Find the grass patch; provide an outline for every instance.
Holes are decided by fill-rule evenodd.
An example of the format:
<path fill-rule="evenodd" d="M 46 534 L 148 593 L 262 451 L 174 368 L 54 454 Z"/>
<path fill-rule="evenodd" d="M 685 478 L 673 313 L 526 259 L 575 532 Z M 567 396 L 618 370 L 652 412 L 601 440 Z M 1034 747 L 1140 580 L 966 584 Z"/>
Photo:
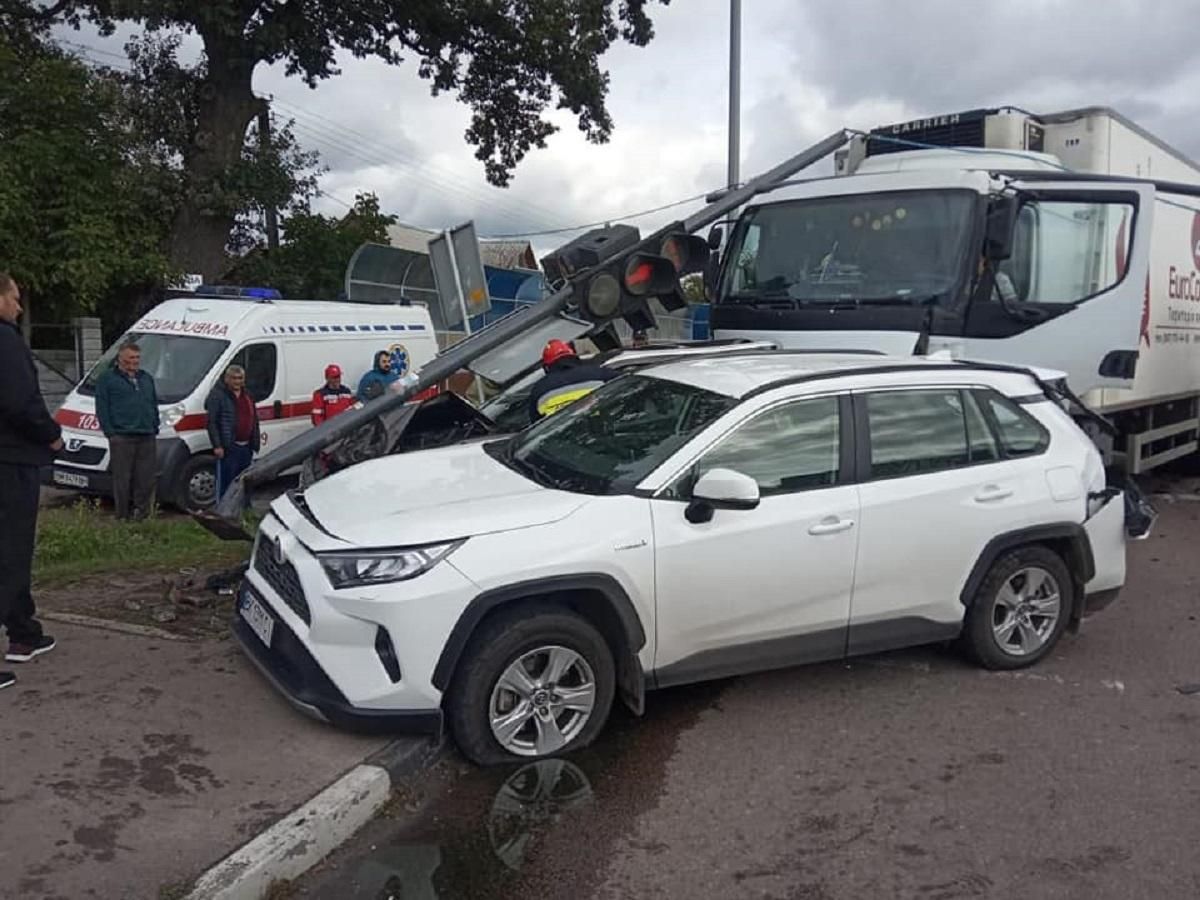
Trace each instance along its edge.
<path fill-rule="evenodd" d="M 141 522 L 119 522 L 100 510 L 95 502 L 83 500 L 69 508 L 40 509 L 33 572 L 35 582 L 41 587 L 82 577 L 123 571 L 196 565 L 217 568 L 234 564 L 248 557 L 250 546 L 245 542 L 228 542 L 217 539 L 188 517 L 170 517 L 154 516 Z"/>

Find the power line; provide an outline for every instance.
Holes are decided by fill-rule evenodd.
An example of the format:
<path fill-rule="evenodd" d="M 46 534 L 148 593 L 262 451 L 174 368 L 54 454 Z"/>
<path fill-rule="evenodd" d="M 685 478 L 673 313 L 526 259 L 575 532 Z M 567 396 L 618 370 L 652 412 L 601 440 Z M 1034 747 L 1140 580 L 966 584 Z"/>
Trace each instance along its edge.
<path fill-rule="evenodd" d="M 421 177 L 419 173 L 409 171 L 403 166 L 377 156 L 350 142 L 349 138 L 333 136 L 306 123 L 293 120 L 294 127 L 309 140 L 344 154 L 366 164 L 400 171 L 408 177 L 417 178 Z M 475 205 L 481 205 L 479 199 L 464 192 L 452 185 L 441 185 L 442 190 L 447 193 L 453 193 Z M 519 224 L 520 220 L 504 209 L 484 210 L 510 222 Z"/>
<path fill-rule="evenodd" d="M 485 207 L 483 211 L 515 223 L 520 220 L 503 208 L 492 206 L 482 193 L 471 188 L 445 181 L 437 176 L 454 177 L 452 173 L 421 161 L 408 152 L 379 140 L 324 115 L 273 97 L 271 102 L 292 116 L 292 124 L 311 140 L 370 165 L 399 170 L 407 176 L 425 177 L 441 190 Z M 645 210 L 607 217 L 599 221 L 570 226 L 531 231 L 499 233 L 487 237 L 503 239 L 555 236 L 602 227 L 615 220 L 620 221 L 640 218 L 700 200 L 707 196 L 708 191 Z M 132 65 L 124 55 L 85 44 L 61 39 L 59 43 L 75 48 L 87 54 L 97 54 L 120 60 L 126 70 L 132 70 Z M 349 209 L 354 205 L 319 188 L 317 193 L 332 200 Z M 546 215 L 555 215 L 548 210 L 528 201 L 522 201 L 522 205 Z M 406 161 L 408 165 L 375 154 L 384 151 Z M 355 142 L 349 135 L 359 137 L 362 142 Z"/>
<path fill-rule="evenodd" d="M 599 221 L 565 228 L 540 231 L 491 235 L 496 238 L 516 238 L 557 235 L 605 226 L 613 221 L 620 221 L 639 218 L 697 201 L 707 196 L 709 192 L 707 191 L 696 195 L 646 210 L 637 212 L 611 216 Z"/>
<path fill-rule="evenodd" d="M 351 135 L 359 139 L 357 143 L 365 143 L 372 149 L 388 153 L 388 166 L 398 166 L 396 159 L 407 162 L 412 170 L 441 188 L 452 191 L 471 200 L 475 203 L 490 205 L 500 198 L 492 192 L 500 189 L 483 190 L 456 182 L 461 176 L 423 160 L 396 146 L 385 142 L 319 113 L 301 108 L 293 103 L 276 98 L 272 101 L 288 112 L 308 121 L 310 127 L 333 133 L 343 140 L 352 141 Z M 521 206 L 538 213 L 547 222 L 552 223 L 558 218 L 558 214 L 531 201 L 521 200 Z"/>

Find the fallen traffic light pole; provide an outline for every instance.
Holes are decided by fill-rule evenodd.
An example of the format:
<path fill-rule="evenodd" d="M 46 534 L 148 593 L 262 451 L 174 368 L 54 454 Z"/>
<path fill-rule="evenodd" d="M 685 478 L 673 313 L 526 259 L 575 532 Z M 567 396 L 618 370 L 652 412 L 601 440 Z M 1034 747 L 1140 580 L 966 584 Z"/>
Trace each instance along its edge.
<path fill-rule="evenodd" d="M 637 253 L 659 253 L 661 244 L 668 235 L 680 232 L 690 234 L 713 223 L 842 147 L 850 137 L 843 129 L 739 187 L 735 187 L 712 197 L 712 203 L 681 222 L 674 222 L 634 244 L 618 248 L 592 266 L 571 275 L 551 296 L 501 319 L 437 356 L 400 390 L 346 412 L 290 440 L 247 468 L 235 481 L 211 512 L 195 513 L 194 517 L 211 532 L 225 539 L 250 539 L 240 522 L 249 488 L 269 481 L 385 413 L 408 402 L 409 398 L 443 381 L 483 355 L 497 349 L 543 321 L 570 311 L 578 287 L 598 272 Z M 597 322 L 594 331 L 606 327 L 610 322 Z M 614 309 L 610 320 L 622 317 L 619 309 Z"/>

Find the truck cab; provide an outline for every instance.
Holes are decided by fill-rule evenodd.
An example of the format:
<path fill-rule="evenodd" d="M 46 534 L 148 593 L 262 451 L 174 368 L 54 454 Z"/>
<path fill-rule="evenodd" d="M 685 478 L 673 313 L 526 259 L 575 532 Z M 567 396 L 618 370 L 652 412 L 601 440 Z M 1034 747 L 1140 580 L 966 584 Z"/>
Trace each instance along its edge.
<path fill-rule="evenodd" d="M 1200 202 L 1169 196 L 1146 178 L 1153 172 L 1200 185 L 1200 168 L 1114 111 L 1098 108 L 1038 117 L 1014 110 L 981 110 L 887 127 L 856 136 L 836 155 L 833 177 L 784 184 L 744 209 L 732 230 L 715 287 L 712 323 L 715 338 L 771 339 L 796 348 L 853 347 L 896 353 L 945 353 L 952 357 L 1058 369 L 1090 405 L 1115 412 L 1139 409 L 1166 396 L 1200 394 L 1200 367 L 1194 354 L 1162 363 L 1168 332 L 1189 341 L 1172 296 L 1182 272 L 1194 272 L 1200 261 L 1191 251 Z M 1137 472 L 1195 449 L 1197 428 L 1180 425 L 1177 409 L 1147 428 L 1132 423 L 1126 428 L 1170 438 L 1167 444 L 1116 444 L 1112 449 L 1136 457 L 1130 467 Z M 1167 436 L 1159 430 L 1168 424 L 1181 429 Z M 1194 402 L 1183 419 L 1196 421 Z"/>

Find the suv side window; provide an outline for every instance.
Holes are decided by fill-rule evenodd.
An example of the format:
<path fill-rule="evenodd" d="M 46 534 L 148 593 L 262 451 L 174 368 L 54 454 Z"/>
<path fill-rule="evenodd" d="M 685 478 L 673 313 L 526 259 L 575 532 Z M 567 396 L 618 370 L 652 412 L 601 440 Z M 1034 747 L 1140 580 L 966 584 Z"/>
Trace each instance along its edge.
<path fill-rule="evenodd" d="M 868 393 L 866 397 L 870 436 L 870 479 L 875 480 L 929 473 L 965 466 L 972 461 L 963 393 L 956 389 L 919 389 Z"/>
<path fill-rule="evenodd" d="M 802 400 L 768 409 L 744 423 L 707 452 L 683 479 L 692 483 L 705 472 L 714 468 L 732 469 L 755 479 L 763 496 L 783 494 L 836 485 L 840 464 L 839 406 L 837 396 Z M 676 498 L 687 493 L 678 482 L 669 493 Z"/>
<path fill-rule="evenodd" d="M 1036 455 L 1044 451 L 1049 441 L 1049 434 L 1041 423 L 1011 400 L 995 391 L 983 390 L 975 392 L 985 413 L 991 421 L 1006 457 L 1020 457 Z"/>
<path fill-rule="evenodd" d="M 231 362 L 242 367 L 246 373 L 245 389 L 256 402 L 262 402 L 274 393 L 276 383 L 277 363 L 277 349 L 274 343 L 259 343 L 246 346 L 237 352 Z"/>

